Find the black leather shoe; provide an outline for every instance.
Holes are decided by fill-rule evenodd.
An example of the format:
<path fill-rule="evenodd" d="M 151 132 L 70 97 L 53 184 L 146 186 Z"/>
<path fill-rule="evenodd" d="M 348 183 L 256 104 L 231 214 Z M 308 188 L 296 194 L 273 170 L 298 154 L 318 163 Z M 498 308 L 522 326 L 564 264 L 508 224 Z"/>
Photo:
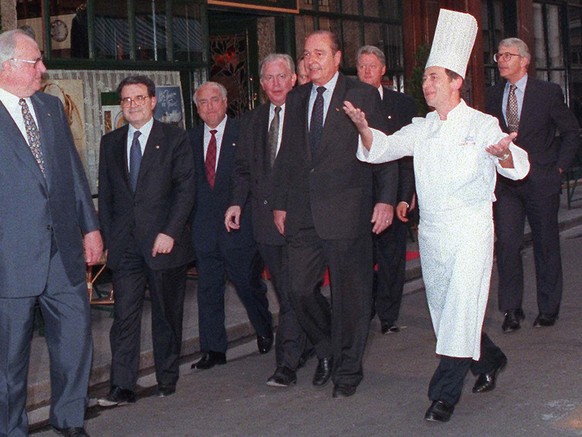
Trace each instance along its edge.
<path fill-rule="evenodd" d="M 536 318 L 533 325 L 535 327 L 549 327 L 554 325 L 557 319 L 557 315 L 550 314 L 540 313 Z"/>
<path fill-rule="evenodd" d="M 384 334 L 388 334 L 397 333 L 401 330 L 398 326 L 391 322 L 381 322 L 381 333 Z"/>
<path fill-rule="evenodd" d="M 507 364 L 507 358 L 504 354 L 497 367 L 490 372 L 481 374 L 478 377 L 472 390 L 474 394 L 475 393 L 482 393 L 486 392 L 491 391 L 495 388 L 496 384 L 496 380 L 499 373 L 504 369 Z"/>
<path fill-rule="evenodd" d="M 269 352 L 271 350 L 273 343 L 273 336 L 271 332 L 271 335 L 267 336 L 261 336 L 257 335 L 257 343 L 258 349 L 261 354 L 265 354 Z"/>
<path fill-rule="evenodd" d="M 331 357 L 327 358 L 319 359 L 319 361 L 314 374 L 312 382 L 314 386 L 321 387 L 325 386 L 329 382 L 332 372 L 332 363 L 333 361 Z"/>
<path fill-rule="evenodd" d="M 504 321 L 502 325 L 502 329 L 504 333 L 509 333 L 514 331 L 520 329 L 520 321 L 525 320 L 525 315 L 522 309 L 516 309 L 514 310 L 510 310 L 505 313 Z"/>
<path fill-rule="evenodd" d="M 104 398 L 100 398 L 97 402 L 99 406 L 106 407 L 111 407 L 124 404 L 136 402 L 136 396 L 134 391 L 127 389 L 123 389 L 118 386 L 113 386 L 111 390 L 108 395 Z"/>
<path fill-rule="evenodd" d="M 307 349 L 305 349 L 300 358 L 297 367 L 297 369 L 304 367 L 308 360 L 315 356 L 315 348 L 311 347 Z"/>
<path fill-rule="evenodd" d="M 64 436 L 69 437 L 89 437 L 89 435 L 83 427 L 73 427 L 59 428 L 53 427 L 55 431 L 56 432 Z"/>
<path fill-rule="evenodd" d="M 275 371 L 273 375 L 267 380 L 267 385 L 273 387 L 287 387 L 297 382 L 296 372 L 286 367 L 282 366 L 278 366 Z"/>
<path fill-rule="evenodd" d="M 426 421 L 439 422 L 448 422 L 454 411 L 454 406 L 451 406 L 444 402 L 445 401 L 434 401 L 433 402 L 426 412 L 424 417 Z"/>
<path fill-rule="evenodd" d="M 223 353 L 211 351 L 205 353 L 200 360 L 196 362 L 191 365 L 191 369 L 195 369 L 204 370 L 209 369 L 217 365 L 222 365 L 226 364 L 226 355 Z"/>
<path fill-rule="evenodd" d="M 165 397 L 170 396 L 175 393 L 176 389 L 175 385 L 169 384 L 158 384 L 158 397 Z"/>
<path fill-rule="evenodd" d="M 334 386 L 332 394 L 333 398 L 346 398 L 351 396 L 355 394 L 356 390 L 356 386 L 343 384 L 336 384 Z"/>

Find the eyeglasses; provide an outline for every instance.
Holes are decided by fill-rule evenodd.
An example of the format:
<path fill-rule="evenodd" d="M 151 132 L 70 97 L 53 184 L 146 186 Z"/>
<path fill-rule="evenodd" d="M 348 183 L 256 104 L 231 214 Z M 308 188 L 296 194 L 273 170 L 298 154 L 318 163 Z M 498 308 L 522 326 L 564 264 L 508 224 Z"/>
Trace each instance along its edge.
<path fill-rule="evenodd" d="M 506 62 L 510 61 L 512 57 L 517 56 L 517 57 L 521 57 L 522 56 L 518 54 L 514 54 L 507 52 L 503 52 L 505 53 L 496 53 L 493 55 L 493 59 L 496 64 L 500 60 L 502 60 Z"/>
<path fill-rule="evenodd" d="M 146 100 L 149 96 L 139 95 L 133 98 L 129 97 L 122 98 L 120 102 L 121 106 L 124 107 L 130 107 L 134 102 L 136 106 L 141 106 L 145 104 Z"/>
<path fill-rule="evenodd" d="M 18 58 L 11 58 L 10 60 L 12 61 L 21 62 L 32 65 L 35 67 L 37 67 L 40 62 L 41 64 L 44 60 L 42 56 L 39 57 L 33 60 L 22 59 Z"/>

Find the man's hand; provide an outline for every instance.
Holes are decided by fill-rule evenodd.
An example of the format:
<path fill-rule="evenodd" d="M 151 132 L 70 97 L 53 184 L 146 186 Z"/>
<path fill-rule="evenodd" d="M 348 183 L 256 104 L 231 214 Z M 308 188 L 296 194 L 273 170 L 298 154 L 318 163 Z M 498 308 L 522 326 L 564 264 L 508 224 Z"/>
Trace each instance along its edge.
<path fill-rule="evenodd" d="M 369 128 L 367 120 L 364 112 L 360 109 L 355 107 L 348 101 L 344 101 L 344 105 L 343 107 L 344 111 L 349 117 L 355 125 L 360 135 L 363 144 L 365 148 L 369 150 L 372 144 L 373 138 L 373 134 Z"/>
<path fill-rule="evenodd" d="M 486 151 L 495 157 L 499 158 L 499 162 L 502 167 L 507 168 L 513 168 L 513 158 L 509 147 L 513 139 L 517 138 L 517 132 L 513 132 L 507 136 L 502 139 L 496 144 L 486 147 Z"/>
<path fill-rule="evenodd" d="M 99 230 L 95 230 L 84 235 L 84 252 L 85 260 L 88 265 L 94 265 L 99 264 L 103 254 L 103 243 L 101 235 Z"/>
<path fill-rule="evenodd" d="M 278 210 L 274 210 L 273 212 L 274 218 L 274 222 L 277 229 L 281 235 L 285 235 L 285 229 L 286 211 Z"/>
<path fill-rule="evenodd" d="M 394 209 L 392 205 L 385 203 L 381 203 L 379 202 L 375 204 L 371 221 L 374 225 L 371 231 L 375 234 L 379 234 L 389 227 L 392 223 L 394 214 Z"/>
<path fill-rule="evenodd" d="M 233 205 L 228 208 L 225 214 L 225 226 L 227 231 L 236 230 L 240 229 L 240 225 L 241 207 L 237 205 Z"/>
<path fill-rule="evenodd" d="M 396 215 L 398 219 L 404 223 L 408 222 L 409 220 L 407 216 L 409 210 L 409 206 L 407 202 L 402 201 L 401 200 L 396 207 Z"/>
<path fill-rule="evenodd" d="M 172 251 L 174 244 L 174 239 L 166 234 L 159 233 L 156 238 L 152 250 L 152 257 L 154 257 L 158 254 L 168 254 Z"/>

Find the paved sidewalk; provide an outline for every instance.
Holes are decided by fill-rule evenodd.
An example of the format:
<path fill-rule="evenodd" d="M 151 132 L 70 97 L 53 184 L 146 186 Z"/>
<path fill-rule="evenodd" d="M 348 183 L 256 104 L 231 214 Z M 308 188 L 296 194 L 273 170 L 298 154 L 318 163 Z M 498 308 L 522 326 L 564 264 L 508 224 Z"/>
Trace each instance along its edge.
<path fill-rule="evenodd" d="M 500 378 L 499 394 L 465 395 L 448 428 L 432 428 L 421 420 L 427 406 L 426 389 L 437 360 L 434 354 L 434 339 L 424 296 L 422 280 L 418 280 L 418 259 L 409 263 L 407 269 L 408 278 L 400 323 L 406 326 L 400 334 L 381 336 L 377 321 L 373 322 L 365 362 L 365 379 L 355 397 L 344 400 L 331 399 L 331 387 L 320 390 L 312 389 L 310 382 L 315 363 L 311 362 L 300 374 L 297 387 L 279 390 L 267 387 L 265 381 L 274 369 L 274 353 L 258 355 L 253 331 L 233 290 L 229 289 L 226 296 L 228 333 L 231 346 L 227 354 L 230 364 L 204 372 L 192 372 L 189 365 L 198 353 L 197 310 L 195 303 L 195 281 L 189 281 L 184 327 L 184 364 L 176 395 L 163 399 L 155 397 L 155 380 L 151 374 L 152 361 L 149 310 L 147 304 L 142 327 L 142 367 L 145 375 L 140 380 L 140 399 L 137 404 L 110 410 L 91 408 L 87 428 L 93 436 L 120 435 L 182 435 L 186 436 L 209 435 L 439 435 L 443 429 L 455 430 L 454 435 L 552 435 L 582 435 L 582 424 L 577 432 L 575 427 L 582 423 L 582 394 L 578 395 L 580 382 L 578 360 L 580 353 L 580 303 L 576 293 L 582 283 L 580 264 L 582 246 L 575 233 L 582 233 L 582 208 L 567 210 L 564 206 L 560 211 L 560 221 L 563 228 L 563 256 L 565 268 L 565 295 L 561 318 L 555 328 L 538 330 L 530 327 L 536 314 L 533 261 L 530 248 L 523 253 L 528 287 L 524 328 L 513 335 L 502 335 L 500 328 L 503 316 L 496 311 L 495 286 L 492 290 L 486 326 L 488 331 L 509 356 L 510 364 Z M 48 418 L 48 408 L 42 407 L 50 395 L 47 352 L 43 338 L 34 338 L 29 385 L 32 424 L 41 425 Z M 95 353 L 90 393 L 93 398 L 106 392 L 110 357 L 108 336 L 111 320 L 108 312 L 93 310 Z M 272 290 L 269 294 L 272 311 L 278 310 Z M 513 424 L 501 432 L 499 417 L 506 417 L 505 425 Z M 563 423 L 558 420 L 570 414 L 574 422 Z M 469 392 L 473 383 L 467 381 Z M 51 434 L 40 431 L 39 436 Z M 559 434 L 572 431 L 576 434 Z"/>

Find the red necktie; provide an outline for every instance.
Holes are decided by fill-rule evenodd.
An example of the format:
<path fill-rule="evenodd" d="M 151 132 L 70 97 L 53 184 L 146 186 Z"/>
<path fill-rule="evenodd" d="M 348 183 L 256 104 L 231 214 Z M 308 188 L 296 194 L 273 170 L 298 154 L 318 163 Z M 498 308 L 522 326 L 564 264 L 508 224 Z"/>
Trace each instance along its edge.
<path fill-rule="evenodd" d="M 217 147 L 216 136 L 217 130 L 212 129 L 214 130 L 210 130 L 211 137 L 208 146 L 205 163 L 206 173 L 207 179 L 209 184 L 213 189 L 216 175 L 216 165 Z"/>

